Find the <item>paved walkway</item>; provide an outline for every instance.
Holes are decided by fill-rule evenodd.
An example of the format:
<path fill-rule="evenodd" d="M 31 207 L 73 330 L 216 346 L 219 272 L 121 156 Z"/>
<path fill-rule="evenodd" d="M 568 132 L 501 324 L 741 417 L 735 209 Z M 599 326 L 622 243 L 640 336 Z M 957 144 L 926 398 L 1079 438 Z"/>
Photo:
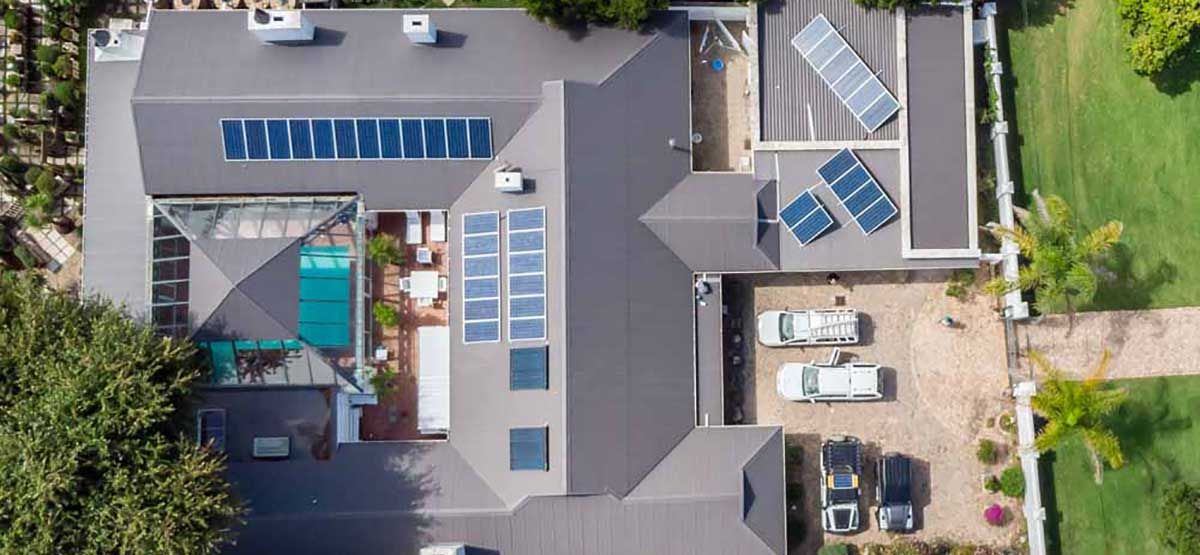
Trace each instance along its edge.
<path fill-rule="evenodd" d="M 1022 353 L 1031 348 L 1042 352 L 1059 368 L 1076 376 L 1083 377 L 1094 368 L 1104 347 L 1113 353 L 1107 377 L 1114 379 L 1192 374 L 1200 374 L 1200 307 L 1171 309 L 1082 313 L 1076 315 L 1072 330 L 1065 315 L 1046 316 L 1035 322 L 1020 324 L 1017 332 Z M 1022 357 L 1023 370 L 1028 371 L 1028 360 Z"/>

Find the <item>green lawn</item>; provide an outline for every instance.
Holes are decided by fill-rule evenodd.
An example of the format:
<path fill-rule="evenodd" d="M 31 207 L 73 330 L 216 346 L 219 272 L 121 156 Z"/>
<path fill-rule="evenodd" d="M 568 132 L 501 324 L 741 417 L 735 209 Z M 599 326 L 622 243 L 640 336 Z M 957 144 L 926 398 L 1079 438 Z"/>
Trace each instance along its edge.
<path fill-rule="evenodd" d="M 1112 424 L 1124 447 L 1128 464 L 1120 470 L 1105 471 L 1103 486 L 1094 484 L 1090 457 L 1079 442 L 1071 443 L 1044 457 L 1052 476 L 1043 476 L 1043 484 L 1052 484 L 1055 494 L 1046 496 L 1046 503 L 1056 503 L 1057 507 L 1048 506 L 1048 530 L 1051 542 L 1061 546 L 1061 555 L 1176 555 L 1157 544 L 1153 537 L 1157 529 L 1154 519 L 1160 494 L 1165 486 L 1180 478 L 1200 485 L 1200 426 L 1193 426 L 1193 418 L 1200 417 L 1200 376 L 1118 381 L 1116 386 L 1128 388 L 1130 395 L 1128 403 L 1113 419 Z M 1056 511 L 1062 516 L 1058 520 L 1053 516 Z"/>
<path fill-rule="evenodd" d="M 1018 187 L 1064 196 L 1084 225 L 1094 227 L 1111 218 L 1125 222 L 1124 244 L 1109 261 L 1118 279 L 1102 288 L 1090 310 L 1200 305 L 1200 81 L 1200 54 L 1190 61 L 1189 67 L 1164 79 L 1164 90 L 1129 69 L 1123 47 L 1123 36 L 1113 0 L 1072 0 L 1068 8 L 1042 0 L 1025 0 L 1025 11 L 1019 3 L 1004 4 L 1008 33 L 1010 102 L 1014 103 L 1019 143 Z"/>

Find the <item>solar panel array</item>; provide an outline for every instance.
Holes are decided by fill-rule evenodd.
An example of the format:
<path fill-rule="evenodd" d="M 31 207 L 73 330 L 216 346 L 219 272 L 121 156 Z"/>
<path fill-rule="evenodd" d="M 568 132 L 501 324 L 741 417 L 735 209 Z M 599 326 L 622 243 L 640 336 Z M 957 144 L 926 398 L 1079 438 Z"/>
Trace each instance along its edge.
<path fill-rule="evenodd" d="M 823 14 L 820 14 L 792 39 L 791 43 L 804 57 L 868 132 L 873 132 L 889 120 L 899 110 L 900 104 L 872 71 L 849 45 Z"/>
<path fill-rule="evenodd" d="M 819 202 L 810 188 L 801 193 L 779 211 L 779 218 L 803 247 L 813 241 L 833 225 L 833 220 L 827 210 Z"/>
<path fill-rule="evenodd" d="M 463 277 L 463 343 L 496 342 L 500 340 L 499 245 L 499 212 L 468 213 L 463 215 L 462 259 Z"/>
<path fill-rule="evenodd" d="M 546 338 L 546 283 L 545 276 L 546 258 L 545 207 L 509 210 L 507 216 L 508 274 L 508 313 L 510 341 L 541 340 Z"/>
<path fill-rule="evenodd" d="M 817 169 L 818 175 L 833 191 L 841 203 L 854 218 L 864 234 L 870 234 L 892 219 L 899 211 L 854 153 L 847 149 L 843 149 Z"/>
<path fill-rule="evenodd" d="M 443 159 L 447 160 L 488 159 L 493 157 L 490 118 L 331 118 L 327 119 L 224 119 L 220 121 L 226 161 L 349 160 L 414 160 Z"/>

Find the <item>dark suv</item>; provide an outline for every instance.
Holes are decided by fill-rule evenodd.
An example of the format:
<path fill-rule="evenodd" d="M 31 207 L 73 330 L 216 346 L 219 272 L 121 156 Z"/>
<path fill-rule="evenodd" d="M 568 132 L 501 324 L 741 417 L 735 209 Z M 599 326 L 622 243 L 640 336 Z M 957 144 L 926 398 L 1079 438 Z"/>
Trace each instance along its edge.
<path fill-rule="evenodd" d="M 908 532 L 913 530 L 914 522 L 912 498 L 911 461 L 908 457 L 895 453 L 890 453 L 883 456 L 876 464 L 876 493 L 878 502 L 877 517 L 881 530 L 896 532 Z"/>
<path fill-rule="evenodd" d="M 860 524 L 859 514 L 860 480 L 862 469 L 862 450 L 860 441 L 856 437 L 846 436 L 835 436 L 824 442 L 822 446 L 821 459 L 822 479 L 821 483 L 822 509 L 822 526 L 825 531 L 833 533 L 852 533 L 858 531 Z"/>

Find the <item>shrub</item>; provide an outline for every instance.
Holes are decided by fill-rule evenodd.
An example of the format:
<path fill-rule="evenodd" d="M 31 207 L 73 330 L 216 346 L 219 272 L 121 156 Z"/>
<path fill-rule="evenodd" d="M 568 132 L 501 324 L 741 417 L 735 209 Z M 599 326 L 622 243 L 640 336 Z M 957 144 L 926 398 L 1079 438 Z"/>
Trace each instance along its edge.
<path fill-rule="evenodd" d="M 985 490 L 991 493 L 999 492 L 1002 486 L 1000 480 L 996 476 L 992 475 L 985 480 L 984 485 Z"/>
<path fill-rule="evenodd" d="M 58 184 L 55 173 L 51 170 L 45 170 L 40 173 L 34 181 L 28 183 L 32 185 L 36 191 L 47 195 L 54 196 L 58 188 Z"/>
<path fill-rule="evenodd" d="M 993 504 L 986 508 L 984 512 L 985 521 L 994 526 L 1000 526 L 1004 524 L 1006 519 L 1005 509 L 998 504 Z"/>
<path fill-rule="evenodd" d="M 399 317 L 395 309 L 390 305 L 382 301 L 377 301 L 373 304 L 372 311 L 375 319 L 382 327 L 394 327 L 398 325 L 399 321 Z"/>
<path fill-rule="evenodd" d="M 870 9 L 878 9 L 893 10 L 897 7 L 907 7 L 917 3 L 913 0 L 855 0 L 855 3 L 863 7 Z"/>
<path fill-rule="evenodd" d="M 22 139 L 21 129 L 16 124 L 8 123 L 3 126 L 2 133 L 5 138 L 11 141 L 18 141 Z"/>
<path fill-rule="evenodd" d="M 990 465 L 995 463 L 998 457 L 998 452 L 996 443 L 989 439 L 981 439 L 979 442 L 976 454 L 979 462 L 986 465 Z"/>
<path fill-rule="evenodd" d="M 589 23 L 602 24 L 613 24 L 629 29 L 636 29 L 640 28 L 652 10 L 665 9 L 668 4 L 667 0 L 520 0 L 520 3 L 534 18 L 561 26 L 581 26 Z"/>
<path fill-rule="evenodd" d="M 1159 528 L 1157 536 L 1161 543 L 1179 553 L 1200 553 L 1200 489 L 1185 483 L 1175 483 L 1167 486 L 1159 512 Z"/>
<path fill-rule="evenodd" d="M 11 9 L 4 14 L 4 23 L 7 29 L 19 29 L 23 27 L 25 22 L 24 15 L 19 11 L 15 9 Z"/>
<path fill-rule="evenodd" d="M 398 265 L 404 263 L 404 252 L 398 245 L 398 241 L 396 237 L 387 233 L 378 233 L 369 240 L 367 246 L 368 257 L 379 266 Z"/>
<path fill-rule="evenodd" d="M 67 79 L 72 75 L 73 65 L 71 58 L 66 56 L 62 56 L 52 64 L 51 68 L 54 75 L 62 79 Z"/>
<path fill-rule="evenodd" d="M 50 220 L 50 214 L 55 202 L 54 196 L 41 192 L 36 192 L 27 196 L 23 199 L 24 215 L 24 221 L 27 226 L 34 227 L 40 227 L 45 225 Z"/>
<path fill-rule="evenodd" d="M 823 546 L 818 550 L 818 555 L 851 555 L 850 547 L 846 544 L 832 544 Z"/>
<path fill-rule="evenodd" d="M 968 270 L 960 270 L 954 272 L 947 283 L 945 294 L 950 297 L 961 300 L 967 296 L 970 288 L 975 282 L 975 272 Z"/>
<path fill-rule="evenodd" d="M 1010 413 L 1004 413 L 999 417 L 998 425 L 1001 430 L 1007 433 L 1011 434 L 1016 432 L 1016 421 Z"/>
<path fill-rule="evenodd" d="M 30 166 L 24 175 L 25 182 L 28 184 L 32 184 L 36 183 L 41 176 L 43 172 L 41 167 L 36 166 Z M 5 132 L 7 136 L 7 125 Z"/>
<path fill-rule="evenodd" d="M 379 399 L 386 399 L 396 392 L 397 386 L 393 380 L 397 373 L 385 366 L 383 367 L 377 367 L 369 379 L 370 384 L 375 392 Z"/>
<path fill-rule="evenodd" d="M 72 83 L 65 81 L 59 81 L 54 84 L 49 91 L 52 97 L 63 106 L 68 107 L 74 107 L 78 98 L 77 89 Z"/>
<path fill-rule="evenodd" d="M 40 261 L 30 253 L 24 245 L 17 245 L 13 250 L 14 255 L 20 262 L 25 269 L 34 269 L 40 267 Z"/>
<path fill-rule="evenodd" d="M 0 157 L 0 172 L 12 175 L 13 174 L 23 174 L 27 166 L 14 156 L 10 154 L 6 154 Z"/>
<path fill-rule="evenodd" d="M 20 75 L 16 73 L 10 73 L 4 77 L 4 84 L 11 88 L 16 88 L 20 86 L 22 81 Z"/>
<path fill-rule="evenodd" d="M 1013 465 L 1003 471 L 1000 478 L 1001 486 L 1001 490 L 1006 496 L 1015 498 L 1023 496 L 1025 491 L 1025 483 L 1022 469 L 1018 466 Z"/>
<path fill-rule="evenodd" d="M 62 55 L 62 51 L 60 47 L 56 45 L 51 45 L 43 44 L 37 46 L 35 50 L 35 58 L 39 63 L 46 64 L 53 64 Z"/>

